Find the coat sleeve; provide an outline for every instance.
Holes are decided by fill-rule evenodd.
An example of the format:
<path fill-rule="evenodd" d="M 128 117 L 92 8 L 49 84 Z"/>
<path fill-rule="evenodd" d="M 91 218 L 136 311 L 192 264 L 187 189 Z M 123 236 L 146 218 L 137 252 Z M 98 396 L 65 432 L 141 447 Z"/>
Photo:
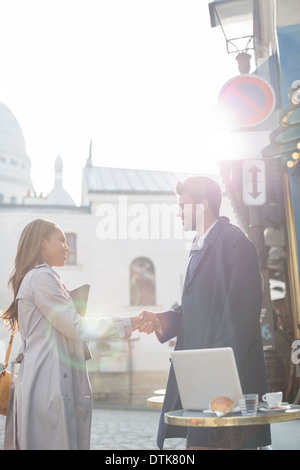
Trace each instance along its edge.
<path fill-rule="evenodd" d="M 157 314 L 160 321 L 161 327 L 161 333 L 156 332 L 156 336 L 161 343 L 168 341 L 175 337 L 177 337 L 181 329 L 182 325 L 182 306 L 179 306 L 174 309 L 164 312 Z"/>
<path fill-rule="evenodd" d="M 54 328 L 63 335 L 71 339 L 79 339 L 85 341 L 110 337 L 120 337 L 119 333 L 120 329 L 119 321 L 107 318 L 94 318 L 82 317 L 78 314 L 71 298 L 68 293 L 58 279 L 48 271 L 40 269 L 36 271 L 32 277 L 31 286 L 31 292 L 34 301 L 37 307 L 50 324 Z"/>
<path fill-rule="evenodd" d="M 227 252 L 228 268 L 226 275 L 228 276 L 228 288 L 226 300 L 219 325 L 216 332 L 215 339 L 213 343 L 213 347 L 222 347 L 231 346 L 234 351 L 236 360 L 238 367 L 242 364 L 245 358 L 253 340 L 257 336 L 260 326 L 260 316 L 262 300 L 261 280 L 260 276 L 258 259 L 254 245 L 245 237 L 242 237 L 238 240 L 232 240 L 230 248 Z"/>

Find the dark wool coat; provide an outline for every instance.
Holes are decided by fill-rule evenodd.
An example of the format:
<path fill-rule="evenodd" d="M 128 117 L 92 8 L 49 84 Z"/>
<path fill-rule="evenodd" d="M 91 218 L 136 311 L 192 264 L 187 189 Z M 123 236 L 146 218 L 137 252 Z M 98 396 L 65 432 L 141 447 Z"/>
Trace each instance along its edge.
<path fill-rule="evenodd" d="M 260 328 L 260 316 L 262 299 L 261 282 L 258 259 L 255 247 L 238 227 L 231 225 L 227 217 L 220 217 L 205 239 L 204 246 L 194 256 L 198 257 L 193 260 L 193 272 L 191 272 L 191 260 L 188 268 L 183 289 L 181 305 L 175 309 L 159 314 L 163 334 L 156 333 L 161 343 L 177 337 L 175 350 L 226 347 L 233 347 L 243 393 L 258 393 L 261 397 L 267 390 L 266 372 Z M 184 437 L 188 429 L 169 425 L 164 422 L 164 412 L 182 408 L 173 367 L 171 365 L 159 427 L 157 441 L 159 448 L 163 448 L 164 439 L 168 437 Z M 207 440 L 208 429 L 188 428 L 193 435 L 193 445 L 210 446 L 212 440 Z M 243 447 L 247 445 L 254 446 L 266 445 L 270 444 L 269 425 L 259 428 L 265 432 L 257 436 L 260 442 L 243 443 Z"/>

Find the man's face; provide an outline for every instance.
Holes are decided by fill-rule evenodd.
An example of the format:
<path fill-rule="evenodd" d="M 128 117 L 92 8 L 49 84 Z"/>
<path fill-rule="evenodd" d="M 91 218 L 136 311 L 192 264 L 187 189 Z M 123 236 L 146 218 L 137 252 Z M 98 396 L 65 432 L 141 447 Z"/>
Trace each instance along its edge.
<path fill-rule="evenodd" d="M 193 231 L 197 230 L 201 236 L 204 232 L 204 205 L 201 203 L 196 204 L 188 192 L 185 192 L 181 194 L 180 193 L 178 201 L 179 205 L 178 217 L 180 217 L 182 221 L 184 231 Z"/>

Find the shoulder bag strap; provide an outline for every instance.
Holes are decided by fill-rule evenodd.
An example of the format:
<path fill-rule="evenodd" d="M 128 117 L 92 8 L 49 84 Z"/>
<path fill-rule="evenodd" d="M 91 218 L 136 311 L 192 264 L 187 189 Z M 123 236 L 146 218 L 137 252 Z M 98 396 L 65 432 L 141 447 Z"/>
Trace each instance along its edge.
<path fill-rule="evenodd" d="M 8 363 L 12 347 L 13 339 L 15 331 L 16 325 L 14 324 L 11 335 L 7 350 L 5 358 L 5 363 L 3 364 L 3 368 L 6 368 L 8 365 Z"/>

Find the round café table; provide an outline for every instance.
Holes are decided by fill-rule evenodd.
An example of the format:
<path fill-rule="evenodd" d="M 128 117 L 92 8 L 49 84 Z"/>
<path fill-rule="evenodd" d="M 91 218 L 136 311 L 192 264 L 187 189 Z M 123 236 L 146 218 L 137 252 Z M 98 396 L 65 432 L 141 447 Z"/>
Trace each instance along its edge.
<path fill-rule="evenodd" d="M 160 390 L 155 390 L 154 393 L 157 396 L 153 396 L 147 399 L 147 403 L 148 407 L 157 408 L 162 408 L 162 406 L 164 399 L 166 391 L 166 389 L 158 389 Z"/>
<path fill-rule="evenodd" d="M 163 401 L 164 399 L 164 395 L 160 395 L 162 396 L 154 396 L 147 399 L 147 403 L 148 407 L 157 408 L 162 408 Z"/>
<path fill-rule="evenodd" d="M 206 413 L 202 411 L 193 411 L 181 410 L 171 411 L 164 414 L 164 419 L 167 424 L 179 426 L 196 427 L 214 427 L 262 425 L 300 419 L 300 406 L 296 405 L 290 405 L 290 408 L 285 410 L 274 410 L 260 411 L 259 409 L 255 416 L 244 416 L 239 412 L 231 413 L 222 417 L 218 417 L 213 413 Z"/>

